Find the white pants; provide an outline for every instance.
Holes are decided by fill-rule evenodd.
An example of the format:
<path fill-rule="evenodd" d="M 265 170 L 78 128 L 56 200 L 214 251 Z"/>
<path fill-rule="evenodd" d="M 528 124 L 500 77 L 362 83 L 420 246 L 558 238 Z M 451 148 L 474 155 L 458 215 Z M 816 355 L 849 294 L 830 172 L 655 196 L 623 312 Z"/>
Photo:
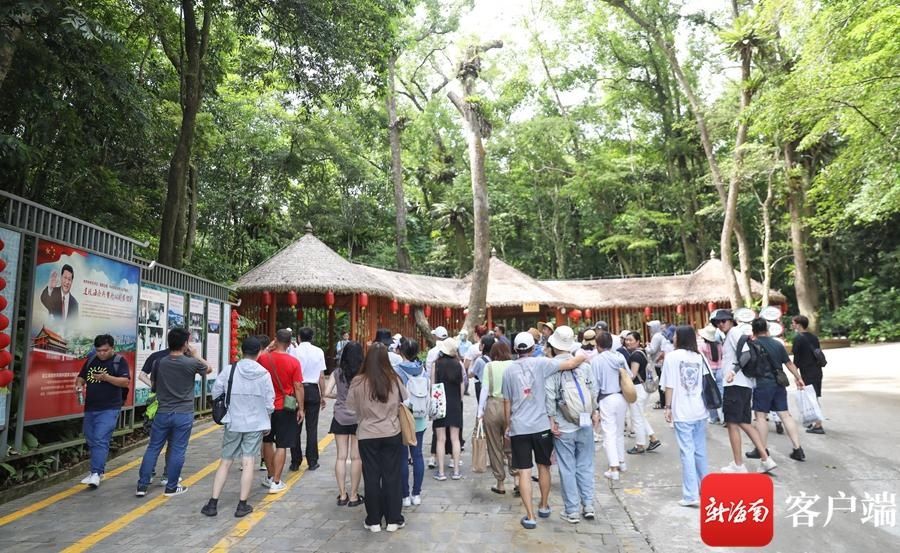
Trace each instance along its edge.
<path fill-rule="evenodd" d="M 616 393 L 603 398 L 600 402 L 601 425 L 604 435 L 604 447 L 610 467 L 618 467 L 620 463 L 624 463 L 625 459 L 624 438 L 623 434 L 624 428 L 624 420 L 628 405 L 622 393 Z"/>
<path fill-rule="evenodd" d="M 645 390 L 642 384 L 636 384 L 635 387 L 637 391 L 637 401 L 628 405 L 628 409 L 632 422 L 632 428 L 636 435 L 636 445 L 643 446 L 648 446 L 648 436 L 655 434 L 647 419 L 645 413 L 645 408 L 649 395 Z"/>

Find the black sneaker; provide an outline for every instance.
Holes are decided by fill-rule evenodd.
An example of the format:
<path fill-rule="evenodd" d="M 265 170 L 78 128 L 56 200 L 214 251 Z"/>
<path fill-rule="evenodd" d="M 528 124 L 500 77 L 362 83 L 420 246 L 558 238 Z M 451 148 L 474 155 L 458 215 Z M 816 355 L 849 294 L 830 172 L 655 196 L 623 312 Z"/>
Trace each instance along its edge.
<path fill-rule="evenodd" d="M 238 518 L 245 516 L 253 511 L 253 507 L 246 503 L 239 503 L 235 511 L 234 516 Z"/>
<path fill-rule="evenodd" d="M 142 497 L 146 496 L 148 490 L 148 486 L 137 486 L 137 488 L 135 494 L 138 497 Z"/>
<path fill-rule="evenodd" d="M 797 461 L 805 461 L 805 454 L 801 446 L 797 448 L 793 449 L 792 453 L 788 456 L 793 459 Z"/>
<path fill-rule="evenodd" d="M 289 467 L 289 469 L 291 472 L 295 472 L 299 471 L 299 463 L 296 463 L 292 462 Z"/>
<path fill-rule="evenodd" d="M 750 459 L 760 459 L 761 455 L 760 454 L 756 448 L 754 448 L 754 449 L 750 451 L 745 453 L 745 457 L 746 457 Z M 767 456 L 770 455 L 768 449 L 766 449 Z"/>
<path fill-rule="evenodd" d="M 776 422 L 775 427 L 776 433 L 779 434 L 784 434 L 784 428 L 782 423 L 780 422 Z"/>
<path fill-rule="evenodd" d="M 309 465 L 307 470 L 312 471 L 314 471 L 320 468 L 320 464 L 317 462 L 310 465 Z"/>
<path fill-rule="evenodd" d="M 211 500 L 200 509 L 202 514 L 210 517 L 217 516 L 217 502 Z"/>

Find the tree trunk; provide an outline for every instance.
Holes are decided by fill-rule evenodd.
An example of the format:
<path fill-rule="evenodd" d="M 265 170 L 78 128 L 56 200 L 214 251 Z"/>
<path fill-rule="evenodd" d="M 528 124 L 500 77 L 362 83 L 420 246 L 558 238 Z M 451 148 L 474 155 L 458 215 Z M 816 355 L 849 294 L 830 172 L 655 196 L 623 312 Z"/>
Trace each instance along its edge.
<path fill-rule="evenodd" d="M 769 298 L 771 283 L 772 268 L 770 262 L 772 232 L 771 209 L 774 198 L 774 190 L 773 181 L 775 169 L 778 162 L 778 153 L 776 149 L 776 155 L 767 177 L 767 187 L 765 199 L 757 197 L 761 207 L 762 220 L 763 224 L 763 240 L 762 261 L 764 273 L 762 287 L 762 300 L 761 307 L 764 308 L 769 305 Z"/>
<path fill-rule="evenodd" d="M 447 95 L 462 117 L 467 133 L 473 201 L 474 251 L 474 262 L 468 309 L 463 327 L 471 336 L 475 325 L 486 319 L 486 299 L 490 262 L 490 244 L 489 209 L 485 168 L 485 152 L 482 139 L 490 135 L 490 123 L 483 118 L 477 108 L 450 90 Z M 465 97 L 470 98 L 474 90 L 474 83 L 480 71 L 480 54 L 490 49 L 503 47 L 502 41 L 497 40 L 482 45 L 470 47 L 460 65 L 458 75 L 462 83 Z"/>
<path fill-rule="evenodd" d="M 809 273 L 806 251 L 807 236 L 804 225 L 805 184 L 803 178 L 796 173 L 802 169 L 798 165 L 796 159 L 796 144 L 789 142 L 784 145 L 784 158 L 788 189 L 789 194 L 788 199 L 790 218 L 791 243 L 794 260 L 794 283 L 798 306 L 798 311 L 809 318 L 810 332 L 816 332 L 818 327 L 818 308 L 817 295 Z"/>
<path fill-rule="evenodd" d="M 184 257 L 185 263 L 189 263 L 191 259 L 194 248 L 194 243 L 196 236 L 198 217 L 199 183 L 196 166 L 192 164 L 189 167 L 188 179 L 187 183 L 189 198 L 186 217 L 187 227 L 184 244 Z"/>
<path fill-rule="evenodd" d="M 184 247 L 186 189 L 197 117 L 202 99 L 204 59 L 207 51 L 213 7 L 205 5 L 202 28 L 197 28 L 193 0 L 181 0 L 184 30 L 183 51 L 176 51 L 161 28 L 159 35 L 165 53 L 179 74 L 181 82 L 180 93 L 182 117 L 177 144 L 170 163 L 167 180 L 167 193 L 162 218 L 158 259 L 161 263 L 176 268 L 183 267 Z"/>
<path fill-rule="evenodd" d="M 12 65 L 18 40 L 21 38 L 22 32 L 21 27 L 17 25 L 0 26 L 0 35 L 5 35 L 5 40 L 0 45 L 0 86 L 1 88 L 8 72 Z"/>
<path fill-rule="evenodd" d="M 707 159 L 712 180 L 718 192 L 725 211 L 725 220 L 720 245 L 724 276 L 729 288 L 729 295 L 733 308 L 740 305 L 742 296 L 731 258 L 731 235 L 735 229 L 737 195 L 734 196 L 733 208 L 728 210 L 732 202 L 728 201 L 721 172 L 716 159 L 708 128 L 700 101 L 691 84 L 687 79 L 677 58 L 674 47 L 655 26 L 645 19 L 623 0 L 602 0 L 608 4 L 620 9 L 633 21 L 652 37 L 658 48 L 664 53 L 681 88 L 688 100 L 695 118 L 702 145 Z"/>
<path fill-rule="evenodd" d="M 400 141 L 401 125 L 397 118 L 396 101 L 395 74 L 396 54 L 392 54 L 388 61 L 387 98 L 387 108 L 391 157 L 391 171 L 394 190 L 396 251 L 398 268 L 404 271 L 410 270 L 411 266 L 407 243 L 407 214 L 403 181 L 403 172 Z"/>

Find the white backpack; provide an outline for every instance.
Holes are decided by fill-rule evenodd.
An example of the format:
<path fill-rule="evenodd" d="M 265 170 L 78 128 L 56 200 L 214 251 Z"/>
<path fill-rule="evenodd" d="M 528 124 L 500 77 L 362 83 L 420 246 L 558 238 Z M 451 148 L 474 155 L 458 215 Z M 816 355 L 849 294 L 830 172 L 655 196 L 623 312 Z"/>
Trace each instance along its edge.
<path fill-rule="evenodd" d="M 560 382 L 557 401 L 563 417 L 570 422 L 576 424 L 580 424 L 580 414 L 585 413 L 591 414 L 596 407 L 595 399 L 588 384 L 587 371 L 580 370 L 560 371 Z"/>
<path fill-rule="evenodd" d="M 410 407 L 415 418 L 423 418 L 431 415 L 432 403 L 430 391 L 430 384 L 428 378 L 424 376 L 424 372 L 417 376 L 408 375 L 406 386 L 409 396 L 407 403 Z"/>

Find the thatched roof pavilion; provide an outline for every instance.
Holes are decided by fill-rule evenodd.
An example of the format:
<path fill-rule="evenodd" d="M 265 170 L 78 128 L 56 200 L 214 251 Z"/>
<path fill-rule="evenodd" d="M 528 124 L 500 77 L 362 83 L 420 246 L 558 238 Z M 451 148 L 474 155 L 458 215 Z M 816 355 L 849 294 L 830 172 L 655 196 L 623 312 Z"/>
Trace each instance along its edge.
<path fill-rule="evenodd" d="M 409 336 L 418 335 L 411 314 L 414 306 L 424 306 L 430 324 L 456 329 L 460 327 L 469 298 L 471 274 L 461 279 L 428 276 L 377 268 L 349 262 L 313 235 L 311 227 L 307 226 L 307 233 L 240 278 L 235 286 L 242 299 L 242 312 L 259 322 L 259 332 L 271 332 L 282 325 L 303 321 L 303 310 L 326 308 L 329 343 L 334 343 L 335 310 L 348 313 L 350 335 L 370 337 L 375 328 L 385 326 Z M 640 328 L 652 317 L 672 322 L 682 321 L 697 325 L 703 325 L 710 309 L 729 304 L 729 286 L 724 277 L 721 260 L 712 258 L 690 273 L 678 275 L 585 280 L 537 280 L 491 255 L 487 299 L 488 323 L 503 322 L 516 328 L 534 326 L 538 320 L 554 320 L 559 324 L 577 324 L 579 319 L 607 320 L 615 330 Z M 769 291 L 770 304 L 785 304 L 786 297 L 778 291 Z M 763 291 L 760 283 L 752 281 L 752 294 L 758 299 Z"/>

